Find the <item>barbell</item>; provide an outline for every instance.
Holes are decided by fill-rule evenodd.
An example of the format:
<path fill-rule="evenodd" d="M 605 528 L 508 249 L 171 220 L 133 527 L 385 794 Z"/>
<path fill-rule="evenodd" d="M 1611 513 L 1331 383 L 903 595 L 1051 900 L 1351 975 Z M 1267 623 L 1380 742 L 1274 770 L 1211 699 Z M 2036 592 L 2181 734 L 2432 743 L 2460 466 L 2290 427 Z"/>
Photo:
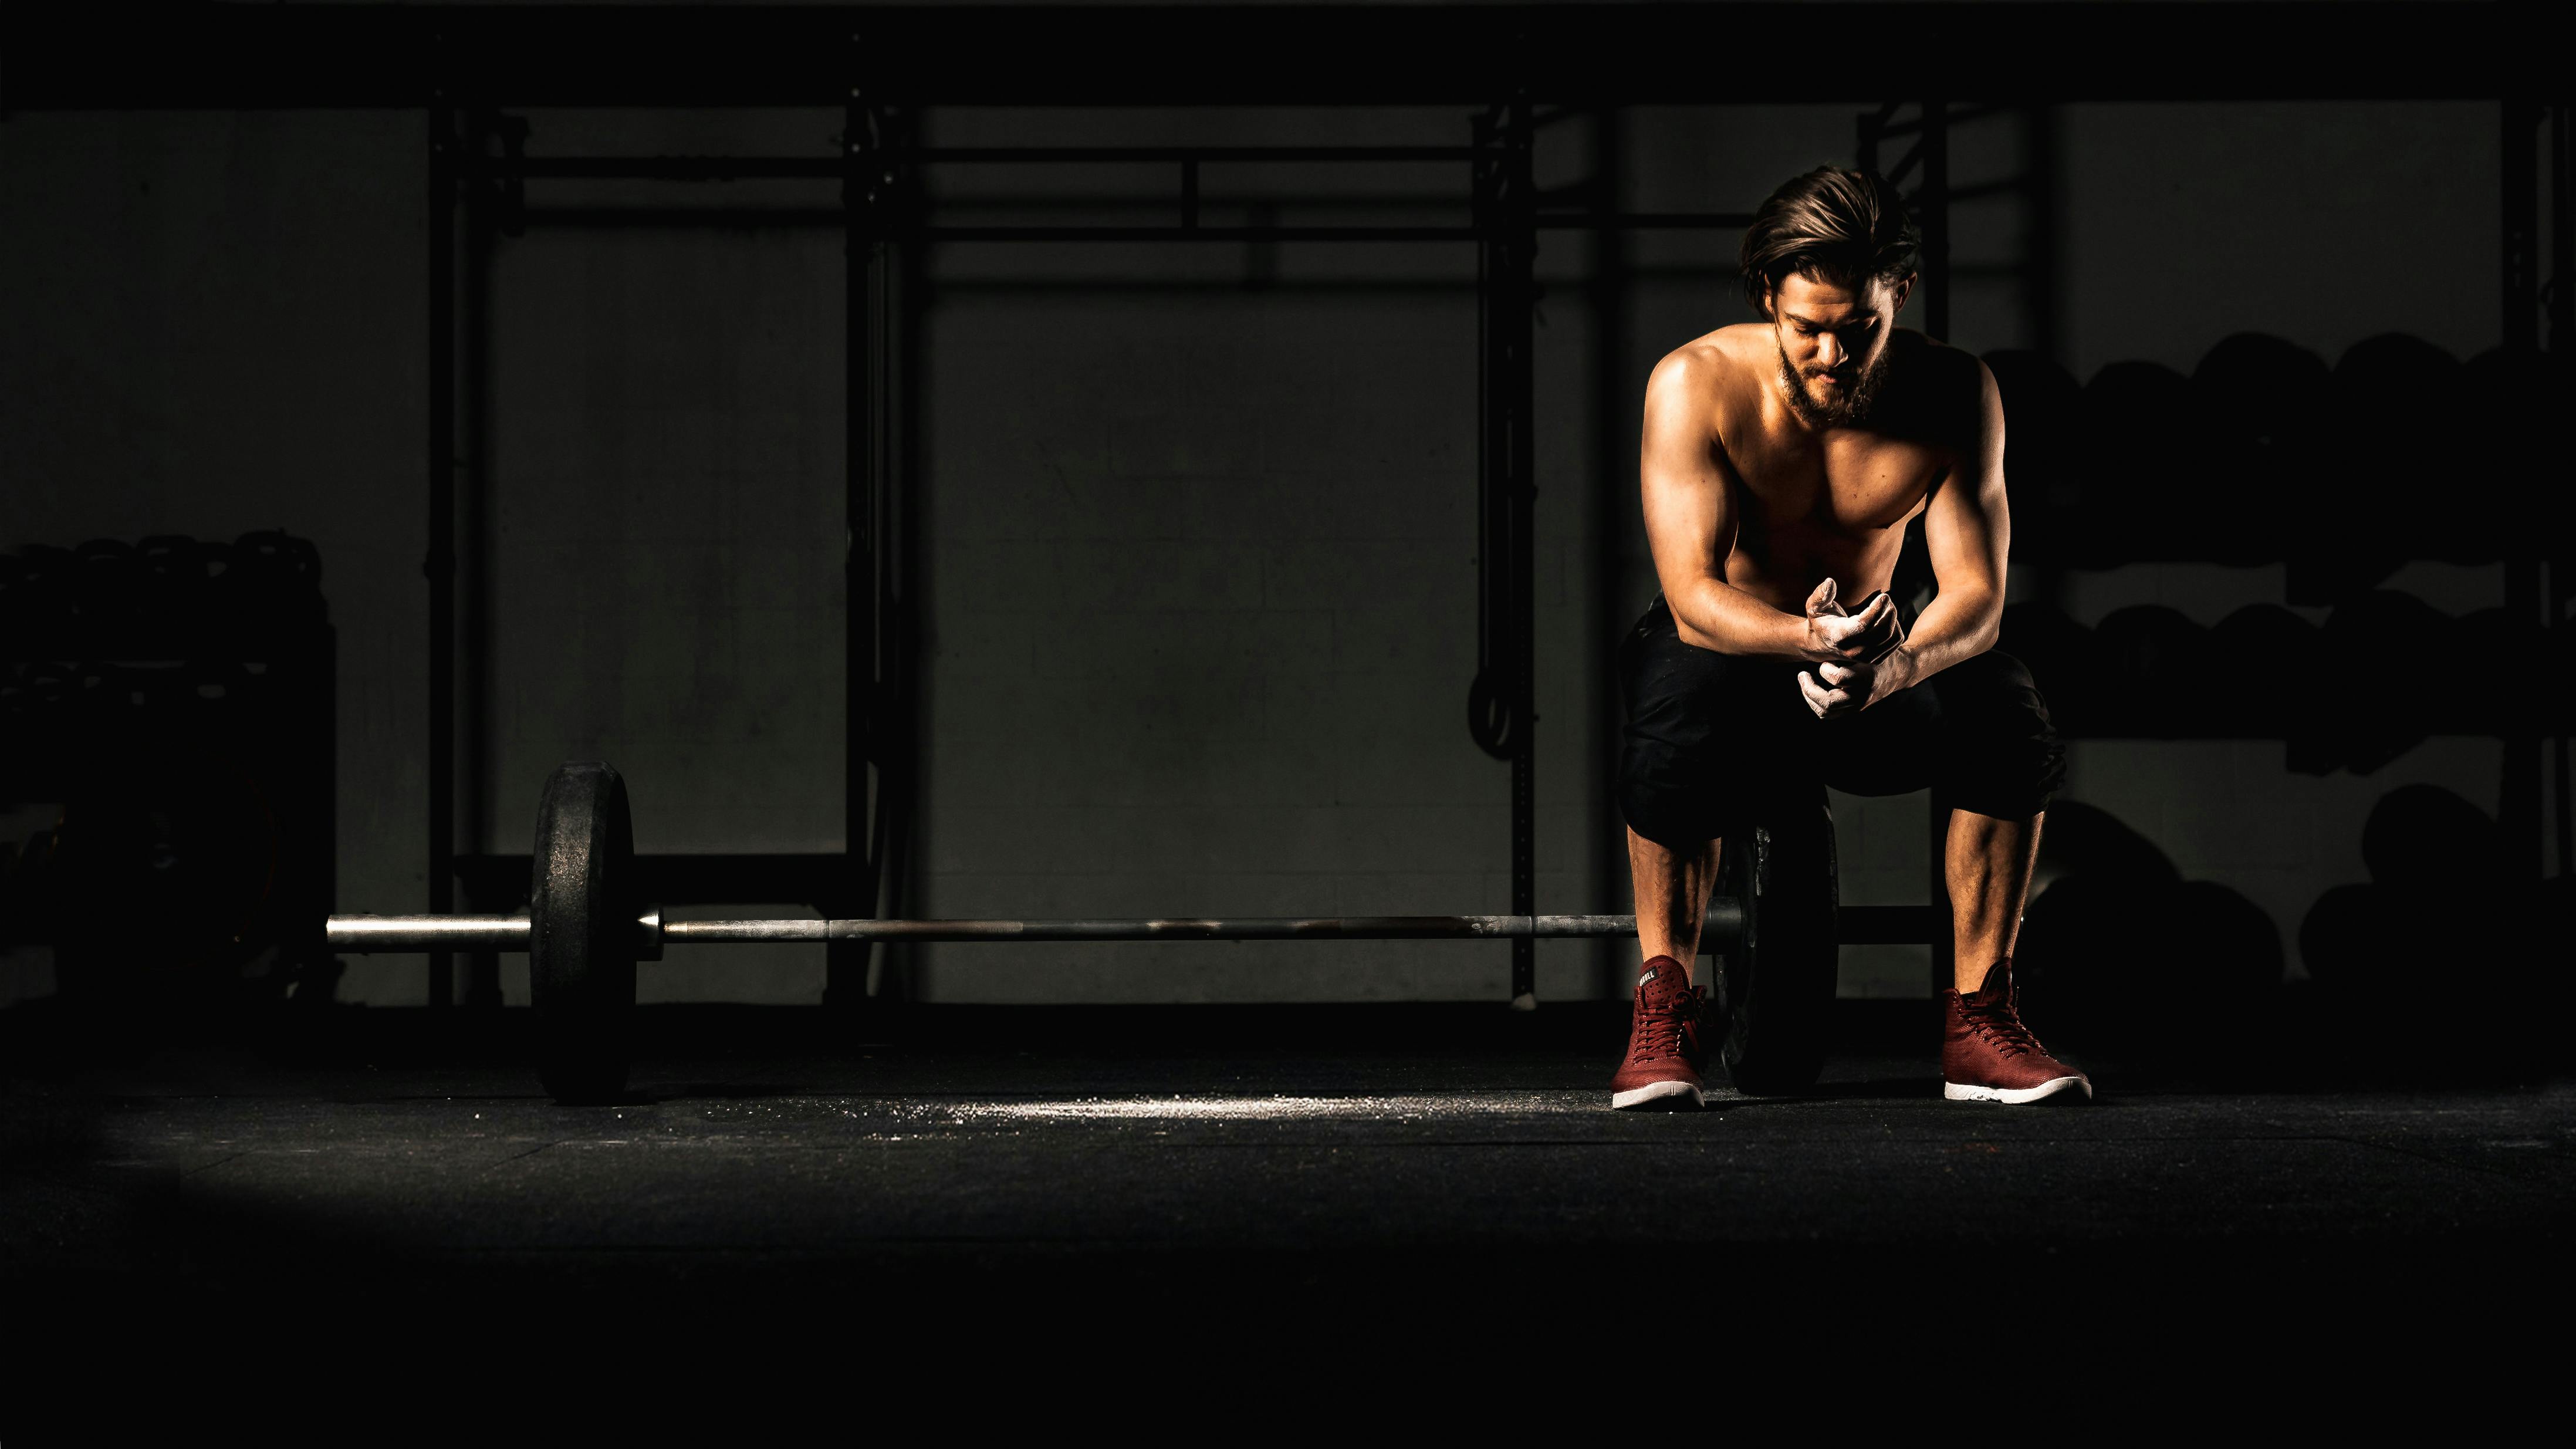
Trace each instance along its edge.
<path fill-rule="evenodd" d="M 626 1091 L 637 963 L 660 960 L 670 943 L 1386 940 L 1611 938 L 1637 934 L 1633 915 L 1440 915 L 1295 918 L 1178 918 L 1029 920 L 725 919 L 673 921 L 636 897 L 631 811 L 623 778 L 605 763 L 569 763 L 553 772 L 541 798 L 528 911 L 522 914 L 330 916 L 325 930 L 328 949 L 353 953 L 413 951 L 528 951 L 541 1081 L 559 1102 L 613 1101 Z M 1928 913 L 1921 907 L 1839 908 L 1830 818 L 1819 800 L 1812 809 L 1776 810 L 1728 846 L 1703 924 L 1701 950 L 1720 959 L 1711 983 L 1722 1055 L 1737 1086 L 1749 1091 L 1793 1090 L 1812 1081 L 1820 1068 L 1839 940 L 1922 940 Z"/>

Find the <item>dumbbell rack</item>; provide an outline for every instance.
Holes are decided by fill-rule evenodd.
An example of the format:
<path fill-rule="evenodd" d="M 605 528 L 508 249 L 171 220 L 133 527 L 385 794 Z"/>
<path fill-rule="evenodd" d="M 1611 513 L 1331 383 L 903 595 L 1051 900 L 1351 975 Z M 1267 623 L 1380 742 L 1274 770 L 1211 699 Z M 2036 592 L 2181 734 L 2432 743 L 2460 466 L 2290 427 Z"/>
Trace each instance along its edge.
<path fill-rule="evenodd" d="M 273 944 L 279 952 L 267 985 L 326 997 L 336 976 L 321 926 L 335 895 L 335 633 L 319 590 L 320 560 L 311 544 L 281 532 L 252 532 L 228 544 L 175 536 L 90 541 L 72 549 L 27 548 L 8 561 L 0 597 L 9 739 L 0 797 L 63 802 L 65 812 L 48 845 L 51 934 L 63 993 L 148 1006 L 203 1003 L 228 988 L 220 977 Z M 265 881 L 210 900 L 231 919 L 156 901 L 159 868 L 100 854 L 99 822 L 128 818 L 171 831 L 178 869 L 199 870 L 225 845 L 264 857 Z M 155 916 L 140 937 L 126 915 L 139 909 Z M 232 827 L 215 826 L 208 812 L 247 816 Z"/>

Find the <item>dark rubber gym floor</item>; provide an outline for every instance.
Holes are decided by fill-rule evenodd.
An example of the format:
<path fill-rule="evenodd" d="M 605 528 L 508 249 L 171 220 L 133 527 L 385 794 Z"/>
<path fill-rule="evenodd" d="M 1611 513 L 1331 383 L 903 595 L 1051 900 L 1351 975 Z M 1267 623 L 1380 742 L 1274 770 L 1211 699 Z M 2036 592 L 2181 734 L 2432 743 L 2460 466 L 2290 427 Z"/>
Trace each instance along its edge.
<path fill-rule="evenodd" d="M 1621 1016 L 1572 1005 L 1517 1017 L 1497 1007 L 994 1010 L 933 1007 L 862 1045 L 818 1012 L 649 1007 L 632 1102 L 566 1109 L 539 1096 L 512 1031 L 432 1028 L 418 1012 L 363 1012 L 254 1046 L 132 1042 L 72 1049 L 18 1010 L 0 1179 L 0 1289 L 25 1312 L 96 1315 L 104 1304 L 188 1302 L 192 1321 L 306 1304 L 340 1329 L 452 1309 L 495 1331 L 515 1313 L 666 1336 L 676 1320 L 757 1324 L 814 1310 L 861 1338 L 897 1323 L 1049 1322 L 1059 1342 L 1095 1322 L 1141 1320 L 1182 1336 L 1329 1312 L 1346 1335 L 1418 1334 L 1428 1313 L 1466 1342 L 1544 1315 L 1556 1334 L 1665 1313 L 1737 1341 L 1769 1332 L 1930 1341 L 2038 1322 L 2073 1346 L 2189 1320 L 2198 1343 L 2260 1328 L 2294 1342 L 2391 1332 L 2392 1315 L 2470 1321 L 2565 1297 L 2568 1208 L 2576 1181 L 2576 1089 L 2400 1085 L 2272 1058 L 2269 1080 L 2201 1082 L 2101 1070 L 2102 1099 L 2082 1107 L 2005 1108 L 1941 1102 L 1923 1003 L 1845 1003 L 1841 1051 L 1812 1097 L 1720 1100 L 1699 1114 L 1610 1114 L 1601 1085 L 1621 1040 Z"/>

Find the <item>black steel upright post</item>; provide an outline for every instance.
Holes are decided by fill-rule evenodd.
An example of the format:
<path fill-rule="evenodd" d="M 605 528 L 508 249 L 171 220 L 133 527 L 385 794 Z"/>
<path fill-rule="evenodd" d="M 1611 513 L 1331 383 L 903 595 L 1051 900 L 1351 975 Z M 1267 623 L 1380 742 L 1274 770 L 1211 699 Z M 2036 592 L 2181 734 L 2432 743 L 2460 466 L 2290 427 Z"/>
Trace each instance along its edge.
<path fill-rule="evenodd" d="M 1592 233 L 1588 287 L 1594 339 L 1591 411 L 1595 453 L 1593 613 L 1587 622 L 1586 683 L 1595 710 L 1597 799 L 1616 801 L 1617 741 L 1624 720 L 1607 649 L 1627 607 L 1624 545 L 1628 520 L 1636 515 L 1638 454 L 1635 421 L 1638 403 L 1630 384 L 1628 367 L 1630 286 L 1627 239 L 1614 220 L 1624 208 L 1624 112 L 1606 105 L 1594 113 L 1592 138 L 1593 208 L 1604 220 Z M 1598 844 L 1610 890 L 1596 908 L 1616 912 L 1630 868 L 1616 805 L 1601 814 Z M 1601 995 L 1617 998 L 1630 992 L 1639 964 L 1616 939 L 1603 942 Z"/>
<path fill-rule="evenodd" d="M 444 88 L 434 92 L 428 120 L 429 306 L 428 492 L 427 545 L 424 568 L 429 587 L 428 769 L 428 909 L 447 914 L 454 904 L 455 724 L 455 633 L 456 211 L 457 136 L 455 110 Z M 427 997 L 431 1008 L 445 1008 L 454 1000 L 453 959 L 442 949 L 429 954 Z"/>
<path fill-rule="evenodd" d="M 875 291 L 881 164 L 876 112 L 861 76 L 860 37 L 853 35 L 842 145 L 845 260 L 845 443 L 847 546 L 845 561 L 845 834 L 847 911 L 874 915 L 873 827 L 871 761 L 876 716 L 878 568 L 877 495 L 879 436 L 876 401 L 881 364 Z M 825 1002 L 840 1007 L 860 1007 L 866 1002 L 869 948 L 862 942 L 827 946 Z"/>
<path fill-rule="evenodd" d="M 1534 353 L 1536 206 L 1533 157 L 1535 137 L 1528 98 L 1525 93 L 1512 101 L 1509 125 L 1511 181 L 1508 213 L 1512 256 L 1511 305 L 1504 332 L 1508 340 L 1509 456 L 1513 549 L 1513 587 L 1516 609 L 1513 669 L 1517 712 L 1522 722 L 1512 763 L 1513 913 L 1521 916 L 1536 914 L 1534 768 L 1536 588 L 1535 530 Z M 1514 1005 L 1535 1006 L 1535 940 L 1524 938 L 1515 941 L 1512 988 Z"/>
<path fill-rule="evenodd" d="M 2538 205 L 2540 107 L 2526 100 L 2509 99 L 2502 106 L 2501 167 L 2501 344 L 2508 349 L 2534 349 L 2539 344 Z"/>
<path fill-rule="evenodd" d="M 1470 728 L 1481 748 L 1510 764 L 1512 912 L 1535 913 L 1534 678 L 1535 627 L 1533 277 L 1537 222 L 1532 169 L 1533 127 L 1525 94 L 1479 119 L 1474 136 L 1487 153 L 1475 162 L 1475 210 L 1479 238 L 1480 669 L 1470 695 Z M 1511 1000 L 1516 1007 L 1535 1006 L 1535 943 L 1518 938 L 1513 942 Z"/>
<path fill-rule="evenodd" d="M 492 278 L 498 234 L 509 225 L 501 189 L 517 187 L 516 177 L 495 175 L 493 146 L 501 146 L 505 160 L 515 160 L 521 148 L 507 139 L 514 124 L 523 135 L 525 121 L 501 116 L 485 106 L 466 107 L 458 167 L 463 239 L 458 315 L 457 418 L 457 645 L 455 670 L 458 708 L 456 831 L 469 858 L 490 848 L 490 828 L 483 808 L 491 787 L 490 714 L 493 636 L 490 608 L 493 487 Z M 465 953 L 459 997 L 469 1011 L 496 1011 L 503 1005 L 498 952 L 480 948 Z M 510 908 L 516 901 L 480 901 L 471 880 L 462 883 L 467 911 Z"/>
<path fill-rule="evenodd" d="M 1949 340 L 1952 314 L 1952 280 L 1950 260 L 1948 121 L 1946 100 L 1927 100 L 1921 105 L 1922 129 L 1919 142 L 1922 159 L 1922 181 L 1917 193 L 1918 223 L 1922 231 L 1922 271 L 1925 290 L 1924 331 L 1935 340 Z"/>
<path fill-rule="evenodd" d="M 2576 218 L 2571 218 L 2570 107 L 2564 95 L 2550 107 L 2551 138 L 2547 179 L 2550 219 L 2547 345 L 2562 372 L 2568 365 L 2570 348 L 2576 348 Z M 2552 742 L 2554 835 L 2559 876 L 2576 875 L 2576 812 L 2571 812 L 2570 749 L 2566 714 L 2562 704 Z M 2551 558 L 2547 620 L 2552 636 L 2551 658 L 2565 658 L 2562 630 L 2570 627 L 2565 615 L 2571 599 L 2576 599 L 2576 582 L 2569 579 L 2570 551 L 2562 538 Z"/>
<path fill-rule="evenodd" d="M 2502 104 L 2501 191 L 2501 344 L 2508 350 L 2533 352 L 2539 343 L 2538 206 L 2540 106 L 2516 97 Z M 2504 733 L 2498 822 L 2505 839 L 2509 867 L 2516 876 L 2539 874 L 2541 763 L 2539 702 L 2526 691 L 2513 695 Z M 2540 618 L 2540 542 L 2526 529 L 2510 543 L 2506 566 L 2506 608 L 2519 628 Z"/>
<path fill-rule="evenodd" d="M 879 675 L 874 742 L 880 789 L 874 841 L 874 908 L 892 916 L 904 914 L 919 795 L 918 758 L 919 665 L 917 619 L 921 574 L 918 488 L 924 476 L 923 359 L 929 297 L 927 243 L 920 239 L 926 203 L 921 173 L 907 155 L 889 167 L 894 192 L 886 207 L 890 234 L 884 252 L 888 291 L 885 317 L 889 336 L 886 374 L 887 474 L 880 495 Z M 880 956 L 872 1002 L 880 1010 L 910 999 L 909 960 L 888 947 Z M 903 154 L 921 144 L 922 112 L 910 107 L 893 115 L 894 138 Z"/>
<path fill-rule="evenodd" d="M 1855 150 L 1857 167 L 1865 171 L 1883 174 L 1881 147 L 1887 124 L 1901 103 L 1888 103 L 1874 111 L 1859 113 L 1855 119 L 1856 141 Z"/>

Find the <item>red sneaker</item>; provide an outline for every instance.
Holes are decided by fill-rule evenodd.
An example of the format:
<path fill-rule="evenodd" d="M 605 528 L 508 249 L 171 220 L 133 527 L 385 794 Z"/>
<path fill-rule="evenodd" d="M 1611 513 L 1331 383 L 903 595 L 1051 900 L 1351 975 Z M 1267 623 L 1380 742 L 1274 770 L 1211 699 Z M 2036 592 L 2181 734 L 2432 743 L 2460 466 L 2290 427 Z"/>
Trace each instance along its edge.
<path fill-rule="evenodd" d="M 1659 956 L 1646 962 L 1637 986 L 1628 1055 L 1612 1082 L 1612 1108 L 1623 1109 L 1652 1105 L 1666 1108 L 1695 1109 L 1703 1104 L 1703 1084 L 1698 1068 L 1704 1057 L 1699 1042 L 1698 1024 L 1705 1001 L 1704 989 L 1690 985 L 1686 971 L 1673 957 Z"/>
<path fill-rule="evenodd" d="M 1964 994 L 1952 988 L 1946 995 L 1946 1024 L 1942 1058 L 1946 1100 L 2015 1104 L 2034 1102 L 2074 1089 L 2091 1098 L 2090 1081 L 2080 1072 L 2050 1056 L 2019 1019 L 2009 960 L 2005 958 L 1990 968 L 1978 992 Z"/>

